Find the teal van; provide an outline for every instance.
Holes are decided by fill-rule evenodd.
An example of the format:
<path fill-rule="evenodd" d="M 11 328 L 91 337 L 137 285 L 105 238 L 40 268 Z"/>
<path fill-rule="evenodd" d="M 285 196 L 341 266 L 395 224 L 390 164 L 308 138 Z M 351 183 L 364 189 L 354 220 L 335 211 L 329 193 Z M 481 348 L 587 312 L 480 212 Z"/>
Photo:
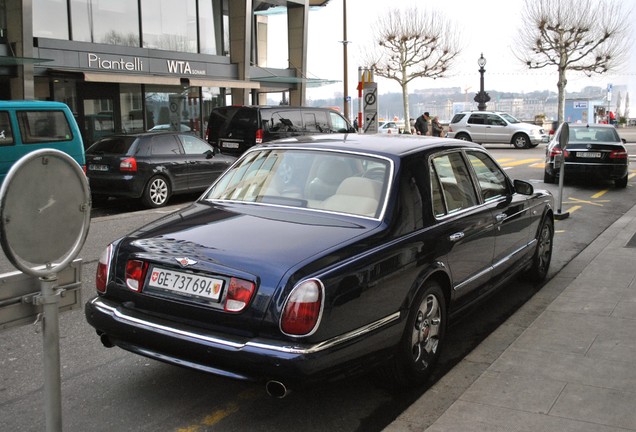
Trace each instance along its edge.
<path fill-rule="evenodd" d="M 74 117 L 68 106 L 62 102 L 42 101 L 0 101 L 0 185 L 13 164 L 23 156 L 33 151 L 45 148 L 51 148 L 63 151 L 75 159 L 85 172 L 85 157 L 83 143 L 79 129 Z"/>

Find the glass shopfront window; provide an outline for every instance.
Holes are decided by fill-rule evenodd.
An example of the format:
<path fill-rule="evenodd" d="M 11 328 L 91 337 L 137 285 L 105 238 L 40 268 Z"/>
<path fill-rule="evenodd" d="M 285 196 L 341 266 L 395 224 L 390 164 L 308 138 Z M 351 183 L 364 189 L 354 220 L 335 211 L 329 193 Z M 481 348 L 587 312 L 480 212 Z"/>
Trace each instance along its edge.
<path fill-rule="evenodd" d="M 120 106 L 122 130 L 127 133 L 144 131 L 146 127 L 144 124 L 144 111 L 142 90 L 140 84 L 120 84 Z M 149 129 L 153 127 L 152 118 L 148 113 L 147 118 L 147 128 Z"/>
<path fill-rule="evenodd" d="M 33 0 L 33 31 L 34 37 L 38 37 L 68 40 L 69 38 L 68 27 L 67 0 Z"/>
<path fill-rule="evenodd" d="M 173 51 L 197 53 L 197 13 L 195 0 L 141 0 L 143 39 L 143 47 L 167 50 Z"/>
<path fill-rule="evenodd" d="M 121 46 L 140 46 L 139 27 L 139 13 L 136 1 L 122 0 L 71 0 L 72 28 L 73 40 L 116 45 Z"/>

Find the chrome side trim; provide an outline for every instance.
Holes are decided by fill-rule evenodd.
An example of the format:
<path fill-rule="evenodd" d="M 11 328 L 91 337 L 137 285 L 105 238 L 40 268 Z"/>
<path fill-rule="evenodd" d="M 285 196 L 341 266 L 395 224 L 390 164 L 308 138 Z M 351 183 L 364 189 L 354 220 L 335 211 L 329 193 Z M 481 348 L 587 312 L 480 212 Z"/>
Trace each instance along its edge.
<path fill-rule="evenodd" d="M 125 322 L 134 326 L 158 332 L 167 335 L 198 340 L 219 345 L 236 350 L 250 348 L 302 355 L 319 352 L 336 346 L 381 328 L 399 319 L 401 315 L 399 311 L 367 325 L 316 344 L 307 346 L 293 345 L 288 345 L 284 342 L 277 343 L 272 341 L 264 342 L 255 341 L 241 342 L 229 340 L 225 338 L 216 337 L 190 331 L 181 330 L 131 316 L 113 306 L 109 305 L 105 299 L 97 297 L 89 302 L 98 310 L 113 317 L 116 321 Z"/>
<path fill-rule="evenodd" d="M 458 291 L 468 284 L 501 266 L 502 265 L 511 259 L 516 255 L 535 245 L 537 243 L 537 239 L 535 238 L 525 245 L 516 250 L 510 254 L 504 257 L 497 262 L 485 268 L 481 271 L 455 286 L 454 290 Z"/>

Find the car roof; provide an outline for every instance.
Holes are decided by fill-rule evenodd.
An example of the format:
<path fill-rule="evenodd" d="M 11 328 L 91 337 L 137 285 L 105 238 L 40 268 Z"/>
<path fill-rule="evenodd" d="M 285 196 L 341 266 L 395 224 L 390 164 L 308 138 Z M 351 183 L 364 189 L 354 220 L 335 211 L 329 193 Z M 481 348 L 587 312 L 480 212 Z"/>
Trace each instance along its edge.
<path fill-rule="evenodd" d="M 301 136 L 272 141 L 253 148 L 288 147 L 296 147 L 300 144 L 304 147 L 317 148 L 342 151 L 349 151 L 375 154 L 383 156 L 404 156 L 424 150 L 430 150 L 460 148 L 484 149 L 479 144 L 447 138 L 425 137 L 403 134 L 371 134 L 367 135 L 357 134 L 326 134 L 322 135 Z"/>
<path fill-rule="evenodd" d="M 581 129 L 590 127 L 599 128 L 615 129 L 615 126 L 610 124 L 590 123 L 592 124 L 573 123 L 575 124 L 569 123 L 568 124 L 570 128 L 574 128 Z"/>
<path fill-rule="evenodd" d="M 38 108 L 36 109 L 68 108 L 68 105 L 64 103 L 56 101 L 25 100 L 0 100 L 0 107 L 5 108 L 27 109 L 31 109 Z"/>

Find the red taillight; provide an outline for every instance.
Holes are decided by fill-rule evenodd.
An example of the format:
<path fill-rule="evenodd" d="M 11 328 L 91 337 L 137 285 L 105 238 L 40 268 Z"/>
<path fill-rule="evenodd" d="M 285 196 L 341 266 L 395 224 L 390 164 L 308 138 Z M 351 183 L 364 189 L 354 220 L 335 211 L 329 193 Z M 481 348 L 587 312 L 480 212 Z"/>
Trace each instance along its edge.
<path fill-rule="evenodd" d="M 240 312 L 245 308 L 250 301 L 255 290 L 255 286 L 254 283 L 248 281 L 235 278 L 231 278 L 224 306 L 224 310 L 228 312 Z"/>
<path fill-rule="evenodd" d="M 204 140 L 208 141 L 209 135 L 210 137 L 211 128 L 208 126 L 206 129 L 205 136 Z"/>
<path fill-rule="evenodd" d="M 97 266 L 96 275 L 96 288 L 99 293 L 105 293 L 106 291 L 108 281 L 110 265 L 112 249 L 112 245 L 109 245 L 102 253 L 99 258 Z"/>
<path fill-rule="evenodd" d="M 628 153 L 624 150 L 612 150 L 609 157 L 611 159 L 627 159 L 628 157 Z"/>
<path fill-rule="evenodd" d="M 133 157 L 123 159 L 120 163 L 120 171 L 125 172 L 136 172 L 137 170 L 137 163 L 135 158 Z"/>
<path fill-rule="evenodd" d="M 126 266 L 126 271 L 125 278 L 126 286 L 133 291 L 140 292 L 143 286 L 148 266 L 148 263 L 138 260 L 128 260 Z"/>
<path fill-rule="evenodd" d="M 286 301 L 280 323 L 280 326 L 283 333 L 294 336 L 305 336 L 311 334 L 316 328 L 321 316 L 323 300 L 323 288 L 319 280 L 311 279 L 298 284 L 292 291 Z"/>
<path fill-rule="evenodd" d="M 548 155 L 552 158 L 561 155 L 562 152 L 560 148 L 556 147 L 553 147 L 550 152 L 550 155 Z"/>
<path fill-rule="evenodd" d="M 256 132 L 255 136 L 255 140 L 256 144 L 259 144 L 263 142 L 263 130 L 261 129 L 257 129 Z"/>

